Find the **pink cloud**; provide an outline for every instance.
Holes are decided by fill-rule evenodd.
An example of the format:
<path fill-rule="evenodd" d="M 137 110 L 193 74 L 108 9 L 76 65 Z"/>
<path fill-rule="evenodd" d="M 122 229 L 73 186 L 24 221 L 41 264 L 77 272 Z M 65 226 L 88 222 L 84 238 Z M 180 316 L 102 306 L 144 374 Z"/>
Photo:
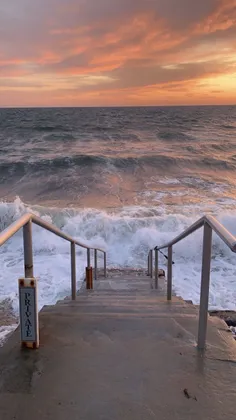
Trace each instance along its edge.
<path fill-rule="evenodd" d="M 221 75 L 228 77 L 235 72 L 236 57 L 234 53 L 236 44 L 236 0 L 201 0 L 190 4 L 190 0 L 178 0 L 178 8 L 175 0 L 99 0 L 67 0 L 37 0 L 33 2 L 29 0 L 13 0 L 0 6 L 0 81 L 4 94 L 0 93 L 0 105 L 6 103 L 6 91 L 9 86 L 9 101 L 17 97 L 19 88 L 28 89 L 26 99 L 31 103 L 39 100 L 37 89 L 45 87 L 44 101 L 48 102 L 46 98 L 48 86 L 55 92 L 51 97 L 52 103 L 58 103 L 58 97 L 65 98 L 65 103 L 74 102 L 78 97 L 83 98 L 84 102 L 96 100 L 102 96 L 106 102 L 113 101 L 115 91 L 117 98 L 123 97 L 127 102 L 127 88 L 130 92 L 129 100 L 138 96 L 135 91 L 143 89 L 142 98 L 145 93 L 150 100 L 149 86 L 155 86 L 156 100 L 160 99 L 160 94 L 164 98 L 164 91 L 172 93 L 176 90 L 170 87 L 175 83 L 181 83 L 189 93 L 193 87 L 191 80 L 198 83 L 199 79 Z M 98 76 L 90 84 L 87 80 L 93 76 Z M 69 91 L 74 88 L 74 95 Z"/>

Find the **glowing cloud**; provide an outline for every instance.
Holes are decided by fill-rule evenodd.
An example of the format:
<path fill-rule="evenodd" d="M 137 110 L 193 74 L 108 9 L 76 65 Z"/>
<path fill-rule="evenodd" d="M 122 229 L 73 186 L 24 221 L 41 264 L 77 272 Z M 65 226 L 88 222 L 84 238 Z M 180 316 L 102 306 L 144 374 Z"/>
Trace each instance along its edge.
<path fill-rule="evenodd" d="M 200 0 L 196 2 L 184 0 L 115 0 L 48 0 L 14 0 L 0 4 L 0 106 L 51 106 L 131 105 L 185 104 L 212 103 L 236 103 L 236 85 L 235 81 L 236 67 L 236 0 Z"/>

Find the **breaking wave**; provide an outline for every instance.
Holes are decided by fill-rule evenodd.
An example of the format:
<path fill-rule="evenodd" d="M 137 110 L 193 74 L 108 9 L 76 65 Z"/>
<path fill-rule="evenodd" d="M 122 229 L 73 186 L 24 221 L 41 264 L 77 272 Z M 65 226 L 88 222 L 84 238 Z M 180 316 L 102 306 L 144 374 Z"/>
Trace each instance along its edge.
<path fill-rule="evenodd" d="M 180 214 L 164 215 L 158 214 L 155 207 L 149 209 L 142 207 L 128 207 L 112 212 L 88 208 L 82 209 L 63 209 L 26 206 L 18 197 L 13 203 L 0 203 L 0 209 L 1 231 L 21 215 L 28 211 L 33 212 L 76 238 L 94 246 L 99 246 L 108 251 L 108 267 L 121 267 L 146 268 L 147 255 L 149 248 L 162 244 L 175 236 L 197 219 L 192 216 L 187 217 Z M 34 259 L 34 272 L 39 281 L 39 306 L 53 303 L 62 296 L 66 296 L 70 291 L 70 248 L 67 242 L 37 226 L 33 227 Z M 176 293 L 187 299 L 192 299 L 195 303 L 199 303 L 202 240 L 202 232 L 198 231 L 174 247 L 174 286 Z M 210 297 L 210 308 L 231 309 L 235 307 L 236 291 L 235 279 L 236 273 L 236 260 L 234 255 L 218 237 L 214 236 L 213 241 L 212 271 Z M 16 312 L 18 303 L 17 294 L 17 278 L 23 275 L 23 252 L 22 231 L 13 236 L 0 250 L 2 269 L 0 275 L 0 293 L 1 299 L 11 299 Z M 86 252 L 78 247 L 77 252 L 77 275 L 78 287 L 83 278 L 86 258 Z M 230 214 L 219 214 L 218 218 L 232 233 L 236 235 L 236 215 Z M 166 261 L 161 255 L 161 266 L 165 269 Z M 101 259 L 98 264 L 103 264 Z"/>

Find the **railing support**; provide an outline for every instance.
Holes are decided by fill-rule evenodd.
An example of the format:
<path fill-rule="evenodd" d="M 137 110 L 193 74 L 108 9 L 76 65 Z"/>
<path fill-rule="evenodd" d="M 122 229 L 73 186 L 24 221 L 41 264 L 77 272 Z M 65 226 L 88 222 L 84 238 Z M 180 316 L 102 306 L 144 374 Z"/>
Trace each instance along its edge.
<path fill-rule="evenodd" d="M 150 252 L 151 252 L 150 250 L 148 254 L 147 269 L 147 276 L 150 276 Z"/>
<path fill-rule="evenodd" d="M 93 280 L 92 267 L 86 267 L 86 289 L 91 289 L 89 290 L 93 289 Z"/>
<path fill-rule="evenodd" d="M 150 253 L 150 277 L 153 278 L 153 250 L 151 250 Z"/>
<path fill-rule="evenodd" d="M 167 279 L 167 299 L 169 302 L 172 298 L 172 246 L 169 246 L 168 249 L 168 262 Z"/>
<path fill-rule="evenodd" d="M 90 261 L 90 250 L 88 247 L 87 252 L 87 267 L 89 268 L 91 264 Z"/>
<path fill-rule="evenodd" d="M 24 257 L 24 263 L 25 279 L 19 279 L 19 316 L 20 320 L 21 342 L 22 347 L 30 348 L 35 349 L 39 347 L 39 338 L 38 317 L 37 294 L 37 280 L 33 278 L 33 258 L 32 235 L 32 220 L 29 220 L 23 227 L 23 235 Z"/>
<path fill-rule="evenodd" d="M 97 249 L 95 249 L 94 252 L 94 279 L 97 280 Z"/>
<path fill-rule="evenodd" d="M 159 250 L 155 249 L 155 289 L 158 289 L 158 251 Z"/>
<path fill-rule="evenodd" d="M 30 221 L 26 223 L 23 227 L 23 232 L 24 252 L 24 263 L 25 277 L 28 278 L 33 278 L 33 256 L 32 237 L 32 222 L 30 219 Z"/>
<path fill-rule="evenodd" d="M 208 310 L 209 290 L 210 282 L 211 254 L 212 244 L 212 228 L 206 223 L 204 224 L 203 243 L 202 266 L 201 284 L 200 305 L 199 315 L 198 338 L 198 347 L 200 350 L 204 350 L 206 341 L 207 326 Z"/>
<path fill-rule="evenodd" d="M 72 300 L 76 300 L 76 260 L 75 243 L 73 242 L 71 242 L 71 294 Z"/>
<path fill-rule="evenodd" d="M 104 252 L 104 276 L 106 279 L 107 275 L 107 261 L 106 252 Z"/>

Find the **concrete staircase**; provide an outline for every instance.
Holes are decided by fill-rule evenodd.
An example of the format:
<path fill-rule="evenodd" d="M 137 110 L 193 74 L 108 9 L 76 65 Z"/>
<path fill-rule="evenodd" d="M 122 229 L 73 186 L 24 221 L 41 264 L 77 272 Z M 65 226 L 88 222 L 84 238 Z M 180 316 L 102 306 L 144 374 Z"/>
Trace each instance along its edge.
<path fill-rule="evenodd" d="M 0 352 L 0 418 L 6 420 L 22 420 L 32 415 L 35 420 L 101 420 L 189 419 L 235 419 L 236 354 L 234 340 L 226 330 L 225 324 L 216 318 L 208 318 L 208 347 L 204 355 L 196 349 L 196 341 L 198 321 L 198 308 L 185 302 L 180 297 L 174 297 L 170 303 L 166 301 L 164 280 L 160 281 L 159 290 L 150 289 L 150 278 L 134 272 L 117 276 L 111 275 L 106 279 L 100 279 L 94 282 L 94 290 L 86 290 L 83 286 L 74 303 L 67 298 L 53 306 L 44 307 L 40 315 L 40 349 L 35 351 L 19 351 L 19 336 L 16 332 Z"/>

